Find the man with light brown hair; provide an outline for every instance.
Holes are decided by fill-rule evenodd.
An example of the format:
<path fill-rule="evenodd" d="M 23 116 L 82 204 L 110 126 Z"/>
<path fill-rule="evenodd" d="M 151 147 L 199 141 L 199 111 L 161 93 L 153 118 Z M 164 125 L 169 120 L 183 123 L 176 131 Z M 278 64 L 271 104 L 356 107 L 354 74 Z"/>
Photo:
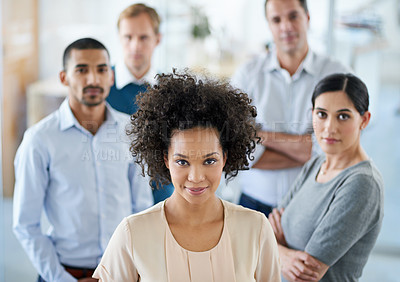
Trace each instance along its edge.
<path fill-rule="evenodd" d="M 141 92 L 146 90 L 146 84 L 152 84 L 157 73 L 151 65 L 152 56 L 161 39 L 161 35 L 159 31 L 160 21 L 160 17 L 154 9 L 143 4 L 139 3 L 130 6 L 123 10 L 120 15 L 117 23 L 119 36 L 122 48 L 123 57 L 123 61 L 117 62 L 114 69 L 115 73 L 115 82 L 110 91 L 107 101 L 112 107 L 119 111 L 129 114 L 133 114 L 137 109 L 135 102 L 137 93 Z"/>
<path fill-rule="evenodd" d="M 123 62 L 117 62 L 114 68 L 115 76 L 115 82 L 110 91 L 110 93 L 106 100 L 111 106 L 117 110 L 131 115 L 137 111 L 136 99 L 137 93 L 146 91 L 148 85 L 154 84 L 154 78 L 157 73 L 151 64 L 153 52 L 160 42 L 161 36 L 159 31 L 161 20 L 155 9 L 149 7 L 144 4 L 138 3 L 128 7 L 121 12 L 117 23 L 123 56 Z M 173 185 L 171 184 L 153 190 L 154 202 L 156 203 L 165 199 L 171 195 L 173 191 Z"/>

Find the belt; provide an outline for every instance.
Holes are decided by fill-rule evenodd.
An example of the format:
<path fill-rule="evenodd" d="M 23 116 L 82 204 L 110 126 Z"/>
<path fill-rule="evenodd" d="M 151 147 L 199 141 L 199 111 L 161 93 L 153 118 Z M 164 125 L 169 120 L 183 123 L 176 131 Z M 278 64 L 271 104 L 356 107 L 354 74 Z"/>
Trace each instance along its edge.
<path fill-rule="evenodd" d="M 80 268 L 63 265 L 65 270 L 69 273 L 75 278 L 79 279 L 82 278 L 91 278 L 95 270 L 95 269 L 84 268 Z"/>

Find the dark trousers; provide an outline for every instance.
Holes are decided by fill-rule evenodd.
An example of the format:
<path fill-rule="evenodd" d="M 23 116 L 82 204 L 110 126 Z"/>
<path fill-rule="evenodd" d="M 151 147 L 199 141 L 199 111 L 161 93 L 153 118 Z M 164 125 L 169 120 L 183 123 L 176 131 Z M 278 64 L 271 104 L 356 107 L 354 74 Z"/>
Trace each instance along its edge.
<path fill-rule="evenodd" d="M 71 275 L 77 279 L 84 278 L 88 278 L 92 277 L 94 270 L 94 269 L 83 268 L 73 267 L 65 265 L 62 264 L 66 271 L 70 273 Z M 37 282 L 47 282 L 39 275 Z"/>
<path fill-rule="evenodd" d="M 244 207 L 259 211 L 263 213 L 268 217 L 269 213 L 271 213 L 274 207 L 271 206 L 263 203 L 243 193 L 240 195 L 239 205 L 242 205 Z"/>

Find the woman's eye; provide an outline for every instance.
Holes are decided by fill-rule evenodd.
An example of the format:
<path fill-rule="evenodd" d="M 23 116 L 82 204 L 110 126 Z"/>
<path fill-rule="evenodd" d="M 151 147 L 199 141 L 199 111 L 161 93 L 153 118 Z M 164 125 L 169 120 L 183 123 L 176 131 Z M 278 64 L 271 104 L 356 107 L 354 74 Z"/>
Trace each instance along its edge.
<path fill-rule="evenodd" d="M 177 160 L 176 163 L 181 166 L 184 166 L 188 164 L 189 163 L 185 160 Z"/>
<path fill-rule="evenodd" d="M 350 118 L 351 117 L 347 114 L 341 114 L 338 116 L 339 120 L 346 120 Z"/>
<path fill-rule="evenodd" d="M 320 112 L 322 111 L 318 112 L 317 111 L 317 116 L 320 118 L 325 118 L 327 116 L 325 112 Z"/>
<path fill-rule="evenodd" d="M 207 161 L 206 159 L 204 163 L 207 165 L 211 165 L 215 163 L 216 163 L 217 160 L 215 159 L 207 159 Z"/>

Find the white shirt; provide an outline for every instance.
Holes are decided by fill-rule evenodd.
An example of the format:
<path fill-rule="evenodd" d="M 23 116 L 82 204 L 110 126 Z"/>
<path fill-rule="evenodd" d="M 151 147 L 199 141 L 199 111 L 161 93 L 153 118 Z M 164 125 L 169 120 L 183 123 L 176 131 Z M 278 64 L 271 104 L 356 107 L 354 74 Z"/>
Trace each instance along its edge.
<path fill-rule="evenodd" d="M 142 85 L 145 83 L 149 83 L 150 85 L 154 85 L 155 83 L 155 77 L 158 72 L 156 72 L 154 68 L 150 67 L 149 71 L 140 79 L 138 79 L 131 73 L 126 65 L 123 61 L 121 61 L 116 63 L 115 68 L 115 73 L 116 85 L 117 89 L 120 89 L 130 83 L 134 83 L 138 85 Z"/>
<path fill-rule="evenodd" d="M 282 132 L 293 134 L 305 134 L 312 133 L 312 109 L 311 98 L 313 90 L 318 81 L 330 74 L 338 72 L 350 72 L 343 65 L 324 56 L 318 55 L 310 50 L 294 75 L 290 76 L 288 71 L 281 68 L 276 55 L 274 46 L 271 51 L 257 56 L 241 67 L 232 78 L 232 84 L 241 89 L 250 96 L 253 105 L 257 107 L 257 122 L 261 123 L 263 131 Z M 242 192 L 268 205 L 276 206 L 288 190 L 300 171 L 301 167 L 275 170 L 252 169 L 239 173 Z M 258 145 L 255 155 L 256 159 L 252 163 L 253 165 L 264 152 L 264 146 Z"/>

